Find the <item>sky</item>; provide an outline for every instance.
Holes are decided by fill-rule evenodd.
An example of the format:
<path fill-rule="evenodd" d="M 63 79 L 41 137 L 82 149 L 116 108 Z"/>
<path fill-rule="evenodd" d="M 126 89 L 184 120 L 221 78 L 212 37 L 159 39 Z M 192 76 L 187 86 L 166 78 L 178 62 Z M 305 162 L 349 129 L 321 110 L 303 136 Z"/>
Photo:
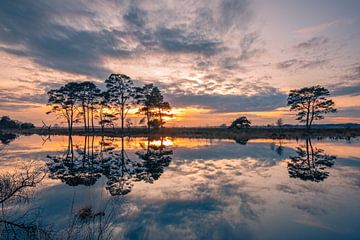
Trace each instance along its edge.
<path fill-rule="evenodd" d="M 179 0 L 164 0 L 102 1 L 42 0 L 34 1 L 16 0 L 10 1 L 4 0 L 0 4 L 0 114 L 24 121 L 29 121 L 41 126 L 42 120 L 48 123 L 61 122 L 44 113 L 48 110 L 46 92 L 71 81 L 93 81 L 104 89 L 104 80 L 112 73 L 123 73 L 133 78 L 136 86 L 151 83 L 158 85 L 173 108 L 176 117 L 168 121 L 167 126 L 215 126 L 227 124 L 240 115 L 245 115 L 256 125 L 274 124 L 279 117 L 286 123 L 296 123 L 294 113 L 290 113 L 286 104 L 287 95 L 290 90 L 319 84 L 329 89 L 339 112 L 330 115 L 321 123 L 360 123 L 360 1 L 356 0 Z"/>

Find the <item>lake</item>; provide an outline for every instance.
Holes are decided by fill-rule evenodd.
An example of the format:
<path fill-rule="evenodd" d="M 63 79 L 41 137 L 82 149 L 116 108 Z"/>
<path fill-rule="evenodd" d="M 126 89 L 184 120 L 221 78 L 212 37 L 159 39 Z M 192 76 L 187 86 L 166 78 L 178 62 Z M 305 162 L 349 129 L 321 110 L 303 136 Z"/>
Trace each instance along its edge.
<path fill-rule="evenodd" d="M 2 218 L 1 231 L 2 240 L 16 236 L 20 239 L 32 239 L 35 235 L 41 238 L 50 237 L 58 239 L 135 239 L 360 239 L 360 138 L 344 140 L 324 139 L 275 140 L 271 139 L 245 139 L 227 140 L 174 138 L 164 137 L 159 139 L 95 137 L 75 136 L 54 136 L 47 138 L 36 135 L 19 137 L 0 146 Z M 29 183 L 11 196 L 5 199 L 21 183 Z"/>

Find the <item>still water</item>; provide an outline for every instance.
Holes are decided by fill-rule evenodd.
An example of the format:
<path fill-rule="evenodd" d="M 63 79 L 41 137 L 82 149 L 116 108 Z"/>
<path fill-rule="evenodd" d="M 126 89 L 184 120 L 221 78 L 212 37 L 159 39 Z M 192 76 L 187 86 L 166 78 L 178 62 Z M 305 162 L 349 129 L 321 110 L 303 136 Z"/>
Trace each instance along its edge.
<path fill-rule="evenodd" d="M 264 139 L 248 140 L 242 139 L 230 140 L 190 139 L 165 137 L 160 139 L 95 137 L 73 136 L 53 136 L 49 139 L 34 135 L 19 137 L 0 146 L 0 198 L 2 206 L 0 229 L 2 239 L 31 239 L 35 237 L 57 239 L 265 239 L 360 239 L 360 139 L 342 140 L 325 139 L 281 140 Z M 30 183 L 18 191 L 13 193 L 21 183 Z"/>

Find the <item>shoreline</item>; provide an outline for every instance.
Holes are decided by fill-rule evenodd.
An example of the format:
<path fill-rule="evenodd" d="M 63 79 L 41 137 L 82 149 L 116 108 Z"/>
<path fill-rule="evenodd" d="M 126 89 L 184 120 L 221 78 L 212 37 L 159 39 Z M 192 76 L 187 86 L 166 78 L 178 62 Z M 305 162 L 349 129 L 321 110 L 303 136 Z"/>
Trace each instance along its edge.
<path fill-rule="evenodd" d="M 87 135 L 115 137 L 149 137 L 147 136 L 156 137 L 166 136 L 169 137 L 194 138 L 227 139 L 246 138 L 246 139 L 267 138 L 315 138 L 322 138 L 326 137 L 333 138 L 350 138 L 360 136 L 360 128 L 316 128 L 309 130 L 297 127 L 276 128 L 260 127 L 252 127 L 254 128 L 240 129 L 216 128 L 165 128 L 156 130 L 152 130 L 149 134 L 146 128 L 138 128 L 124 129 L 123 134 L 120 128 L 110 129 L 108 128 L 103 131 L 97 127 L 94 131 L 85 131 L 79 128 L 73 129 L 72 134 L 74 136 L 78 135 L 82 136 Z M 42 135 L 69 135 L 67 128 L 55 128 L 50 130 L 38 128 L 32 128 L 34 129 L 12 130 L 13 129 L 1 130 L 5 133 L 11 133 L 23 135 L 29 135 L 33 134 Z"/>

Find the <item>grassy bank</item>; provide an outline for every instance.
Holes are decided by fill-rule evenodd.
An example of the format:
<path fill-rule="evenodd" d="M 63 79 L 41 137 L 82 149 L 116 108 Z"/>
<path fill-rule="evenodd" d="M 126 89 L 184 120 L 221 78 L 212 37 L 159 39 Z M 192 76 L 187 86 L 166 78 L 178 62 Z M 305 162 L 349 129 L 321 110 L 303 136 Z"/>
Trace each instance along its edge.
<path fill-rule="evenodd" d="M 253 127 L 255 128 L 243 129 L 211 128 L 167 128 L 151 131 L 150 135 L 155 136 L 181 137 L 188 138 L 209 138 L 224 139 L 245 138 L 249 139 L 256 138 L 296 138 L 317 137 L 346 138 L 360 136 L 360 128 L 316 128 L 309 131 L 303 128 L 283 128 Z M 75 135 L 122 136 L 144 137 L 149 135 L 146 128 L 137 128 L 125 129 L 123 134 L 120 129 L 106 129 L 102 132 L 101 129 L 97 129 L 93 132 L 87 132 L 79 128 L 73 129 L 73 135 Z M 49 131 L 38 128 L 33 129 L 8 131 L 13 133 L 26 134 L 53 135 L 67 135 L 69 131 L 65 128 L 60 128 L 52 129 Z"/>

